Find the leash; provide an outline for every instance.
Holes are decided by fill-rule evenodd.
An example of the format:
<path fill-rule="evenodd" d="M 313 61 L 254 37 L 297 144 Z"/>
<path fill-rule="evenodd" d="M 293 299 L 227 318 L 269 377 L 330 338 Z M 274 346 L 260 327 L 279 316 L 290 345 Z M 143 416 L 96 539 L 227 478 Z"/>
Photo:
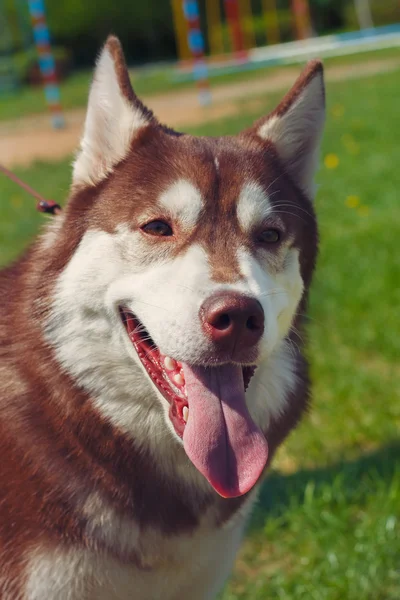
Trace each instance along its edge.
<path fill-rule="evenodd" d="M 62 207 L 54 201 L 45 199 L 28 185 L 25 183 L 7 168 L 0 164 L 0 171 L 7 177 L 39 201 L 36 206 L 36 209 L 40 212 L 54 215 L 62 213 Z"/>

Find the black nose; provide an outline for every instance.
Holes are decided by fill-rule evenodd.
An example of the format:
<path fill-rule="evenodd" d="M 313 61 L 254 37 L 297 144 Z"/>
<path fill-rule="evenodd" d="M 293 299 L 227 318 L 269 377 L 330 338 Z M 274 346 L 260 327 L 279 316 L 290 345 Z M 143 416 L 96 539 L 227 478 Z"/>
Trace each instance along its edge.
<path fill-rule="evenodd" d="M 247 349 L 257 344 L 264 332 L 264 312 L 259 300 L 233 292 L 218 292 L 204 301 L 200 310 L 200 315 L 205 332 L 211 337 L 213 341 L 221 350 L 236 350 Z"/>

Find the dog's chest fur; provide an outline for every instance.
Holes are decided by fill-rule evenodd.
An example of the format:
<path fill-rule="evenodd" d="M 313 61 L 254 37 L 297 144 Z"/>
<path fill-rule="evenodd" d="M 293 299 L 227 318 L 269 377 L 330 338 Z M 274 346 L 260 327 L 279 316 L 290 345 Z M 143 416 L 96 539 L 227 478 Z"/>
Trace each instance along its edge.
<path fill-rule="evenodd" d="M 162 598 L 166 600 L 206 600 L 214 598 L 230 571 L 242 537 L 245 521 L 254 499 L 254 493 L 239 513 L 221 528 L 210 526 L 213 519 L 203 518 L 203 523 L 194 533 L 174 537 L 164 536 L 156 531 L 140 532 L 136 524 L 123 523 L 116 517 L 105 516 L 110 533 L 109 543 L 126 545 L 127 541 L 141 564 L 127 564 L 106 555 L 91 550 L 75 549 L 48 551 L 39 550 L 31 552 L 28 559 L 26 597 L 30 600 L 40 600 L 44 598 L 56 598 L 60 600 L 127 600 L 133 598 L 155 600 Z"/>

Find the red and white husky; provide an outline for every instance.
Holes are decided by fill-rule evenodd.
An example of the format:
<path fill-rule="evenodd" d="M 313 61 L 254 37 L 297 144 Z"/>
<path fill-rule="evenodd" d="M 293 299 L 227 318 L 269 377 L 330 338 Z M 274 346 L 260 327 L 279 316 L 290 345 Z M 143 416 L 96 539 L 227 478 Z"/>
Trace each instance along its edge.
<path fill-rule="evenodd" d="M 0 599 L 4 600 L 204 600 L 214 598 L 229 574 L 264 471 L 276 449 L 306 409 L 308 394 L 307 368 L 297 339 L 293 344 L 292 331 L 300 329 L 317 252 L 317 228 L 312 204 L 313 178 L 324 119 L 323 69 L 319 61 L 311 62 L 275 111 L 235 137 L 197 138 L 164 128 L 133 94 L 119 40 L 110 37 L 99 58 L 91 89 L 83 139 L 74 165 L 71 194 L 64 211 L 17 263 L 1 272 L 0 369 Z"/>

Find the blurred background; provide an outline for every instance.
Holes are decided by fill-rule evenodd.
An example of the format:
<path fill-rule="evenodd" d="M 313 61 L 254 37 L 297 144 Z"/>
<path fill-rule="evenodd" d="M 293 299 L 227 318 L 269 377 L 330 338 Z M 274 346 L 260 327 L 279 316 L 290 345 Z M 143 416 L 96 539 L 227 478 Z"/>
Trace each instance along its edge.
<path fill-rule="evenodd" d="M 400 196 L 400 0 L 149 0 L 145 2 L 90 0 L 0 0 L 0 165 L 7 166 L 42 195 L 63 204 L 68 196 L 72 155 L 79 141 L 94 60 L 108 33 L 115 33 L 122 40 L 135 90 L 162 121 L 175 128 L 202 135 L 234 134 L 274 107 L 294 81 L 305 61 L 316 56 L 325 58 L 328 118 L 323 144 L 316 205 L 321 231 L 321 252 L 311 296 L 307 333 L 313 380 L 313 409 L 279 452 L 252 519 L 234 573 L 223 594 L 223 600 L 295 600 L 398 600 L 400 596 L 400 330 L 399 317 L 400 295 Z M 35 212 L 35 201 L 0 172 L 0 265 L 5 265 L 18 256 L 48 218 Z"/>

